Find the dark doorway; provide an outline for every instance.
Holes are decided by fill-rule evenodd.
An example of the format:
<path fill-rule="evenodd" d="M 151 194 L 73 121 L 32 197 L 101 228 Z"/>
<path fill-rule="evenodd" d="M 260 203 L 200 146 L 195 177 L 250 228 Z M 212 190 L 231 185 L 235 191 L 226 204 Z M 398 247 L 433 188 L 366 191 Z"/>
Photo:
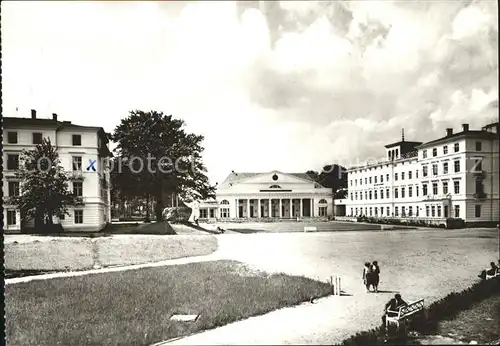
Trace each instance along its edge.
<path fill-rule="evenodd" d="M 239 218 L 243 218 L 243 206 L 240 205 L 239 208 Z"/>

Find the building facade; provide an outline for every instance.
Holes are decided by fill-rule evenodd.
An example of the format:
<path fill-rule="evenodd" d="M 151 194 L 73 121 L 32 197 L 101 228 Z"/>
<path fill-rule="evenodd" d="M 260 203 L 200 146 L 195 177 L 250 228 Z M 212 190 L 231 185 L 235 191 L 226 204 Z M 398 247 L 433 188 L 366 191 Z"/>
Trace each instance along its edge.
<path fill-rule="evenodd" d="M 307 174 L 295 173 L 284 173 L 277 171 L 263 173 L 240 173 L 232 172 L 217 189 L 215 201 L 201 201 L 195 204 L 193 213 L 195 219 L 212 219 L 219 220 L 242 219 L 258 219 L 262 218 L 271 219 L 327 218 L 333 215 L 333 194 L 332 189 L 324 187 L 313 180 Z"/>
<path fill-rule="evenodd" d="M 452 218 L 461 219 L 467 224 L 497 223 L 499 219 L 499 172 L 500 168 L 499 155 L 498 123 L 488 125 L 479 130 L 470 130 L 468 124 L 463 124 L 461 132 L 453 133 L 453 129 L 447 129 L 444 137 L 426 143 L 401 141 L 386 146 L 386 159 L 362 166 L 348 168 L 349 192 L 347 210 L 347 215 L 357 217 L 361 216 L 387 218 L 416 218 L 435 223 Z"/>
<path fill-rule="evenodd" d="M 70 191 L 80 198 L 81 203 L 69 209 L 69 214 L 60 219 L 54 216 L 54 223 L 60 223 L 65 230 L 92 230 L 104 228 L 105 224 L 111 221 L 110 186 L 110 175 L 105 166 L 106 162 L 105 158 L 111 155 L 107 145 L 108 137 L 102 128 L 75 125 L 68 121 L 58 121 L 57 115 L 53 114 L 51 119 L 37 118 L 36 111 L 32 109 L 31 118 L 23 118 L 3 117 L 3 157 L 4 167 L 3 196 L 4 230 L 13 231 L 21 231 L 21 217 L 20 212 L 15 205 L 10 204 L 9 197 L 22 193 L 22 182 L 14 175 L 19 167 L 22 150 L 33 150 L 36 145 L 41 143 L 43 138 L 48 138 L 57 149 L 59 154 L 60 163 L 70 176 Z M 35 224 L 33 219 L 22 227 L 31 227 Z"/>

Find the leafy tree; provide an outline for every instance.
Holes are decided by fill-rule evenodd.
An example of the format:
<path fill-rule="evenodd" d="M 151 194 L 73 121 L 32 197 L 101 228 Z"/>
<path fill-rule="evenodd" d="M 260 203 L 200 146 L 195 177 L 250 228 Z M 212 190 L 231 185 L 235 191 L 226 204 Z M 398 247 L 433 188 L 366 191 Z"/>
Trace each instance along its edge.
<path fill-rule="evenodd" d="M 66 206 L 75 204 L 78 200 L 68 189 L 69 184 L 69 180 L 63 168 L 60 164 L 59 156 L 57 148 L 53 147 L 49 139 L 44 138 L 41 144 L 37 145 L 33 150 L 24 150 L 21 155 L 20 165 L 19 169 L 16 173 L 16 177 L 21 181 L 20 188 L 20 194 L 12 198 L 12 203 L 17 206 L 21 213 L 22 221 L 25 222 L 34 219 L 37 226 L 42 222 L 51 227 L 53 223 L 52 217 L 55 215 L 59 217 L 68 214 Z"/>
<path fill-rule="evenodd" d="M 170 193 L 178 193 L 186 200 L 213 197 L 215 193 L 215 188 L 209 184 L 201 154 L 204 149 L 201 144 L 204 139 L 203 136 L 187 133 L 184 129 L 184 121 L 156 111 L 147 112 L 136 110 L 130 113 L 115 129 L 113 139 L 117 144 L 116 152 L 121 164 L 113 170 L 121 169 L 121 174 L 119 171 L 114 173 L 124 175 L 116 180 L 115 187 L 122 191 L 129 189 L 128 195 L 144 198 L 151 196 L 155 199 L 155 212 L 157 220 L 162 220 L 163 204 L 163 195 Z"/>
<path fill-rule="evenodd" d="M 328 165 L 324 166 L 322 171 L 319 175 L 318 182 L 324 186 L 332 189 L 335 194 L 338 190 L 342 188 L 347 188 L 347 175 L 346 168 L 336 164 Z"/>
<path fill-rule="evenodd" d="M 305 173 L 312 179 L 317 182 L 319 182 L 319 175 L 317 171 L 310 170 Z"/>

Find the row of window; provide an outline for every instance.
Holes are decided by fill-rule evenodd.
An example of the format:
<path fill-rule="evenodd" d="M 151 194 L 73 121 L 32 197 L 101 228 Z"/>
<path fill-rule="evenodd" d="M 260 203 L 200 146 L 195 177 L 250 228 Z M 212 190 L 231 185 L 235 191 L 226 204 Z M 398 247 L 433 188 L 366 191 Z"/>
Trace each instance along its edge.
<path fill-rule="evenodd" d="M 8 184 L 8 196 L 10 197 L 19 196 L 20 192 L 20 183 L 17 181 L 9 181 Z M 81 197 L 83 196 L 83 182 L 72 182 L 73 191 L 73 195 Z"/>
<path fill-rule="evenodd" d="M 204 209 L 200 209 L 200 213 L 199 217 L 203 219 L 204 218 L 215 218 L 216 209 L 214 208 L 202 208 Z M 228 208 L 220 208 L 220 217 L 223 218 L 230 218 L 230 209 Z M 326 217 L 327 215 L 327 207 L 325 206 L 319 206 L 318 211 L 318 216 L 322 217 Z M 282 210 L 282 214 L 284 214 L 285 209 L 283 205 Z"/>
<path fill-rule="evenodd" d="M 7 157 L 7 170 L 19 170 L 20 155 L 18 154 L 8 154 Z M 82 156 L 73 156 L 72 159 L 72 167 L 74 171 L 81 171 L 82 169 Z"/>
<path fill-rule="evenodd" d="M 413 197 L 413 187 L 409 185 L 408 190 L 404 187 L 398 188 L 394 188 L 394 198 L 406 198 L 406 190 L 409 198 Z M 384 199 L 384 189 L 381 189 L 379 195 L 377 190 L 369 191 L 364 191 L 364 200 L 380 199 Z M 350 200 L 358 200 L 359 195 L 359 200 L 363 200 L 363 192 L 356 192 L 352 193 L 351 191 L 350 196 Z M 484 186 L 481 180 L 476 180 L 476 193 L 482 193 L 484 190 Z M 460 181 L 456 180 L 457 181 L 453 181 L 453 190 L 454 194 L 460 194 Z M 442 183 L 442 193 L 446 195 L 449 193 L 449 189 L 448 182 L 444 181 Z M 432 195 L 439 195 L 438 188 L 438 183 L 434 182 L 432 185 Z M 422 186 L 422 195 L 427 197 L 428 193 L 428 184 L 423 183 Z M 390 198 L 390 190 L 388 187 L 385 191 L 385 198 Z M 419 187 L 418 184 L 415 188 L 415 196 L 419 198 Z"/>
<path fill-rule="evenodd" d="M 476 141 L 475 146 L 476 151 L 482 151 L 482 142 L 480 141 Z M 447 155 L 448 153 L 448 147 L 449 146 L 445 145 L 442 147 L 442 151 L 443 155 Z M 459 152 L 460 148 L 459 143 L 455 143 L 453 147 L 454 149 L 454 153 Z M 438 150 L 437 148 L 433 148 L 432 151 L 432 157 L 436 157 L 438 154 Z M 423 150 L 422 154 L 423 156 L 423 158 L 427 158 L 427 150 Z"/>
<path fill-rule="evenodd" d="M 419 210 L 418 206 L 415 206 L 415 214 L 413 214 L 413 206 L 409 206 L 406 208 L 405 206 L 401 206 L 401 216 L 399 213 L 400 211 L 398 206 L 395 206 L 393 215 L 390 212 L 390 207 L 385 207 L 385 215 L 384 214 L 384 207 L 365 207 L 363 212 L 363 208 L 351 208 L 350 212 L 351 216 L 387 216 L 404 217 L 419 216 Z M 434 205 L 425 205 L 425 217 L 449 217 L 448 206 Z M 460 217 L 460 205 L 454 205 L 453 209 L 454 213 L 453 217 L 458 218 Z M 481 217 L 482 212 L 481 205 L 475 205 L 475 217 Z"/>
<path fill-rule="evenodd" d="M 17 214 L 15 210 L 7 210 L 7 224 L 8 226 L 12 226 L 17 224 Z M 75 224 L 83 224 L 83 210 L 74 210 L 74 218 L 73 220 Z M 65 220 L 65 216 L 63 216 L 58 219 L 62 220 Z"/>
<path fill-rule="evenodd" d="M 18 132 L 13 131 L 9 131 L 7 134 L 7 143 L 12 144 L 17 144 L 19 143 Z M 32 135 L 32 144 L 37 145 L 42 143 L 43 133 L 39 132 L 33 132 Z M 72 137 L 72 145 L 75 146 L 81 146 L 82 144 L 81 135 L 79 134 L 73 134 Z"/>

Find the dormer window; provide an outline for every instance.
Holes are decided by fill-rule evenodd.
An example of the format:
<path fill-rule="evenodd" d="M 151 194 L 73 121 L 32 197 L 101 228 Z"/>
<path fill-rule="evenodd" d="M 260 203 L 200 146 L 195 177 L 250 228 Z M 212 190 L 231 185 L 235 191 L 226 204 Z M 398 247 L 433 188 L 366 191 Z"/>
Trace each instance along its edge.
<path fill-rule="evenodd" d="M 281 189 L 281 186 L 277 185 L 271 185 L 270 188 L 275 189 Z"/>

